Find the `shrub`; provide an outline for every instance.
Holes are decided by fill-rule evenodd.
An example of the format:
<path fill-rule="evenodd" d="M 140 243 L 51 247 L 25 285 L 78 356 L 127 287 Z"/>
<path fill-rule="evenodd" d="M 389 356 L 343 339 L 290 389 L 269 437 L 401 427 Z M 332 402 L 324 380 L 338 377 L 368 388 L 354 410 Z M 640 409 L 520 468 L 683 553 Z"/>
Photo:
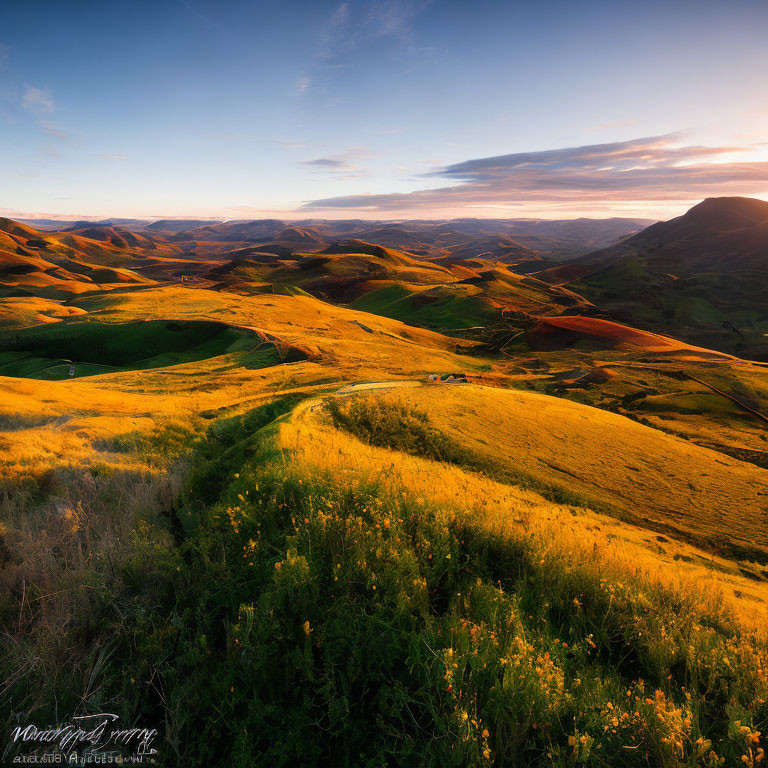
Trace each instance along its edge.
<path fill-rule="evenodd" d="M 430 425 L 426 414 L 413 407 L 370 397 L 352 397 L 345 400 L 329 399 L 326 404 L 336 426 L 371 444 L 445 462 L 461 463 L 470 461 L 469 454 L 443 433 Z"/>

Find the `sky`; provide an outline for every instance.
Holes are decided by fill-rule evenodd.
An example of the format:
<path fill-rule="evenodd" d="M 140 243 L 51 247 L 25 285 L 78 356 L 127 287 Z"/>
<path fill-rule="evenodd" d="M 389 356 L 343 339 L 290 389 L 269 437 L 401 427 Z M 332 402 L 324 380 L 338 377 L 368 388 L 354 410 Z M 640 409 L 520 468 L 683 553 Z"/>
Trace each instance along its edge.
<path fill-rule="evenodd" d="M 0 37 L 0 215 L 26 217 L 396 218 L 629 216 L 659 219 L 676 215 L 705 197 L 728 195 L 768 196 L 768 0 L 387 0 L 305 1 L 211 0 L 28 0 L 4 6 Z"/>

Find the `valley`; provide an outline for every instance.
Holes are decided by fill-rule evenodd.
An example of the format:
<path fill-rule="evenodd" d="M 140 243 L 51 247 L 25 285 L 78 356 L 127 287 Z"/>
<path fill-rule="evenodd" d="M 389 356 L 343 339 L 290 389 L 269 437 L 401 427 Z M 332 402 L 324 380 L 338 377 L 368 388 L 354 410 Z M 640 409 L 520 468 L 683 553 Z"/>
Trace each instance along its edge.
<path fill-rule="evenodd" d="M 47 718 L 52 697 L 64 707 L 125 705 L 163 719 L 178 752 L 191 764 L 218 764 L 210 748 L 246 731 L 255 736 L 231 748 L 244 762 L 255 745 L 275 765 L 299 765 L 304 755 L 392 753 L 393 761 L 436 748 L 442 766 L 513 762 L 523 743 L 570 766 L 601 754 L 601 765 L 688 765 L 697 747 L 739 761 L 738 722 L 768 723 L 768 351 L 763 279 L 768 268 L 768 204 L 739 198 L 706 201 L 670 223 L 633 220 L 225 221 L 37 222 L 0 219 L 0 557 L 5 631 L 2 694 L 16 709 Z M 375 719 L 394 744 L 363 739 L 365 720 Z M 636 734 L 642 734 L 643 753 L 620 763 Z M 284 744 L 270 737 L 291 722 Z"/>

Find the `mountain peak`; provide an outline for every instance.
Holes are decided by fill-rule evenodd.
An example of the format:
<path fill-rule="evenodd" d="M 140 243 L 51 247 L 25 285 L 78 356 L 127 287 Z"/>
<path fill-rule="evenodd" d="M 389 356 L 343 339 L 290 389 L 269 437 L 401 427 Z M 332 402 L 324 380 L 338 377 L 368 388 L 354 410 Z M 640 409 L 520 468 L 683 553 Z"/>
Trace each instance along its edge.
<path fill-rule="evenodd" d="M 768 220 L 768 202 L 756 198 L 742 197 L 709 197 L 693 207 L 677 220 L 697 220 L 706 224 L 707 229 L 723 232 L 759 224 Z"/>

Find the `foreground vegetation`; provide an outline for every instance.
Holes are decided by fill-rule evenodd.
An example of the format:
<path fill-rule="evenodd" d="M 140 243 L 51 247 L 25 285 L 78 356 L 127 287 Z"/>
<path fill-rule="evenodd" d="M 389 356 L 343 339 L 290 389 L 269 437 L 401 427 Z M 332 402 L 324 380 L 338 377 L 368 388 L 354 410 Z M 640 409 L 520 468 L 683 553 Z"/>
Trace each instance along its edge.
<path fill-rule="evenodd" d="M 114 711 L 131 723 L 164 723 L 163 762 L 170 765 L 275 766 L 315 765 L 701 766 L 759 764 L 768 720 L 768 650 L 726 607 L 628 572 L 617 573 L 598 558 L 577 560 L 521 525 L 495 530 L 480 524 L 480 512 L 462 503 L 437 502 L 407 486 L 311 468 L 279 438 L 302 396 L 290 395 L 241 415 L 216 421 L 187 457 L 177 459 L 178 494 L 170 504 L 136 505 L 130 528 L 106 557 L 89 556 L 90 521 L 76 518 L 61 539 L 86 552 L 75 578 L 63 587 L 88 596 L 76 602 L 58 634 L 39 613 L 47 595 L 29 583 L 22 607 L 10 600 L 4 605 L 3 720 L 21 711 L 43 725 L 64 712 Z M 391 411 L 352 400 L 327 406 L 338 427 L 397 456 L 402 451 L 445 467 L 462 463 L 466 454 L 415 408 Z M 510 507 L 509 520 L 524 512 Z"/>

